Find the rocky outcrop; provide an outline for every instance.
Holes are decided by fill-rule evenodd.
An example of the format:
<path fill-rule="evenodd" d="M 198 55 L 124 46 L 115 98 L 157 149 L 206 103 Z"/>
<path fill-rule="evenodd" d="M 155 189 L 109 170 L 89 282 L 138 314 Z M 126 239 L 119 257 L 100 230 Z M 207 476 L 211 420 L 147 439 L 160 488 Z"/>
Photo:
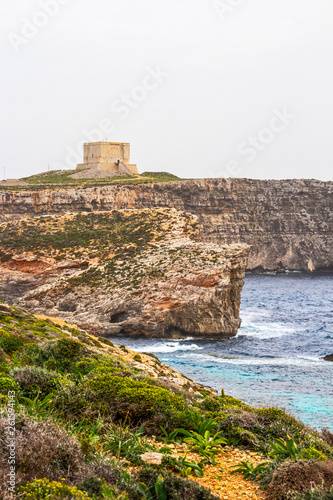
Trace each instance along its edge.
<path fill-rule="evenodd" d="M 251 245 L 249 270 L 293 270 L 312 271 L 333 270 L 333 183 L 314 180 L 287 180 L 212 179 L 208 180 L 193 180 L 153 184 L 125 185 L 112 185 L 101 187 L 27 191 L 23 190 L 0 190 L 1 221 L 5 220 L 44 214 L 59 214 L 68 212 L 99 211 L 118 209 L 135 209 L 161 207 L 174 207 L 180 210 L 185 210 L 197 215 L 202 226 L 205 240 L 219 244 L 245 243 Z"/>
<path fill-rule="evenodd" d="M 240 244 L 220 246 L 212 243 L 203 243 L 197 217 L 171 209 L 148 209 L 59 216 L 50 216 L 3 224 L 0 239 L 0 300 L 25 307 L 36 313 L 60 318 L 103 336 L 127 335 L 132 336 L 180 337 L 189 336 L 230 337 L 236 335 L 240 324 L 239 315 L 242 289 L 249 250 L 249 246 Z"/>

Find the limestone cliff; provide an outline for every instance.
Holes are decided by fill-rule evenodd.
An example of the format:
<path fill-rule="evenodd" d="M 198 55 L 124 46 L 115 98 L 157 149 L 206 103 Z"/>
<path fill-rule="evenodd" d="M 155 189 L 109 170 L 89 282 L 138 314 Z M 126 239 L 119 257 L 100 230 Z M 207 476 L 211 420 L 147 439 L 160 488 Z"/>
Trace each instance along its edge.
<path fill-rule="evenodd" d="M 305 270 L 316 271 L 333 269 L 333 183 L 314 180 L 287 180 L 211 179 L 149 184 L 124 185 L 116 185 L 82 188 L 23 190 L 23 189 L 0 191 L 1 221 L 29 216 L 45 214 L 59 214 L 68 212 L 99 211 L 130 208 L 135 209 L 161 207 L 171 207 L 197 214 L 202 225 L 205 240 L 220 244 L 245 243 L 252 246 L 249 261 L 249 269 L 268 270 Z"/>
<path fill-rule="evenodd" d="M 236 335 L 240 322 L 239 314 L 243 279 L 247 262 L 249 247 L 241 244 L 220 246 L 212 243 L 203 243 L 197 217 L 174 209 L 145 209 L 93 213 L 69 214 L 62 216 L 47 216 L 2 224 L 0 228 L 0 299 L 28 308 L 35 313 L 62 318 L 81 327 L 104 336 L 123 335 L 139 335 L 165 337 L 198 336 L 230 337 Z"/>

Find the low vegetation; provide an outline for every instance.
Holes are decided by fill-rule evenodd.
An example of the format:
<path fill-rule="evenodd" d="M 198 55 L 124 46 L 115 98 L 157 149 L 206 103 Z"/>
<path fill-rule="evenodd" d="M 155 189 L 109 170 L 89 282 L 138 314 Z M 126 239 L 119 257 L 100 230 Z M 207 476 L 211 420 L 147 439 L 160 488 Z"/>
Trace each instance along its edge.
<path fill-rule="evenodd" d="M 160 335 L 183 336 L 200 322 L 202 330 L 206 321 L 208 326 L 216 329 L 220 323 L 228 331 L 236 326 L 233 316 L 238 314 L 239 289 L 232 293 L 233 306 L 228 314 L 218 301 L 216 289 L 219 282 L 230 293 L 227 280 L 234 280 L 230 265 L 237 269 L 242 267 L 246 250 L 242 245 L 218 246 L 200 241 L 200 228 L 197 217 L 174 209 L 144 209 L 72 214 L 40 217 L 0 224 L 0 265 L 4 273 L 4 289 L 8 290 L 8 301 L 17 293 L 21 294 L 20 304 L 36 312 L 62 318 L 92 332 L 98 331 L 106 335 L 112 331 L 123 334 Z M 183 328 L 180 317 L 180 310 L 188 309 L 195 303 L 200 316 L 198 320 L 192 315 Z M 214 303 L 214 317 L 207 320 L 204 307 L 196 305 L 207 302 L 209 295 Z M 18 285 L 15 289 L 12 284 L 12 271 L 18 272 Z M 140 364 L 140 354 L 135 360 Z M 28 276 L 31 283 L 25 283 Z M 226 321 L 220 320 L 223 314 Z"/>
<path fill-rule="evenodd" d="M 122 175 L 111 177 L 102 177 L 79 179 L 72 177 L 78 171 L 74 170 L 56 170 L 45 172 L 20 179 L 25 184 L 12 186 L 5 184 L 0 187 L 4 190 L 25 190 L 34 191 L 44 189 L 48 189 L 88 187 L 115 185 L 126 185 L 168 182 L 172 182 L 181 180 L 180 178 L 172 174 L 165 172 L 145 172 L 135 175 Z"/>
<path fill-rule="evenodd" d="M 300 500 L 332 499 L 333 471 L 333 453 L 330 431 L 315 432 L 281 410 L 253 408 L 224 394 L 217 396 L 205 390 L 188 392 L 147 375 L 145 371 L 136 367 L 135 353 L 120 348 L 103 339 L 98 339 L 77 328 L 38 319 L 23 310 L 0 303 L 0 498 L 6 499 L 8 466 L 8 421 L 7 412 L 10 390 L 16 393 L 16 483 L 18 498 L 51 499 L 93 499 L 164 500 L 175 499 L 212 500 L 219 498 L 196 482 L 226 446 L 244 448 L 262 453 L 266 458 L 256 466 L 244 460 L 235 470 L 249 480 L 259 482 L 269 498 L 277 500 L 291 499 Z M 146 465 L 141 457 L 146 452 L 163 453 L 162 465 Z M 184 454 L 176 456 L 171 452 L 175 445 L 184 447 Z M 188 460 L 186 449 L 195 453 L 199 460 Z"/>
<path fill-rule="evenodd" d="M 99 212 L 34 218 L 2 224 L 0 235 L 0 263 L 11 265 L 20 254 L 24 261 L 30 254 L 32 265 L 38 266 L 59 266 L 64 260 L 75 262 L 71 277 L 65 277 L 58 285 L 61 294 L 87 286 L 93 289 L 103 285 L 107 287 L 118 286 L 133 292 L 147 288 L 143 280 L 158 281 L 172 265 L 185 271 L 190 263 L 196 262 L 200 268 L 208 261 L 213 264 L 222 257 L 215 251 L 207 252 L 199 248 L 194 249 L 191 259 L 182 247 L 166 250 L 163 244 L 174 235 L 193 239 L 198 231 L 198 221 L 189 214 L 178 215 L 174 210 L 147 210 Z"/>

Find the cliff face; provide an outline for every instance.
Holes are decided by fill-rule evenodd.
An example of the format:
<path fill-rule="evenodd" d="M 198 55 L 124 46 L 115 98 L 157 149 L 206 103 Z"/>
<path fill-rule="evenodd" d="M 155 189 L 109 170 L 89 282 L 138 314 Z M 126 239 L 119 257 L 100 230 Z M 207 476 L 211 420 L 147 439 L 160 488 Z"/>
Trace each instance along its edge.
<path fill-rule="evenodd" d="M 249 250 L 248 246 L 242 244 L 219 246 L 212 243 L 203 243 L 197 217 L 171 209 L 145 209 L 59 216 L 50 216 L 3 224 L 0 233 L 0 300 L 28 308 L 35 313 L 61 318 L 103 336 L 126 335 L 138 335 L 162 337 L 200 336 L 229 337 L 236 335 L 240 324 L 239 315 L 242 289 Z"/>
<path fill-rule="evenodd" d="M 102 211 L 116 209 L 135 209 L 161 207 L 173 207 L 179 210 L 185 210 L 197 215 L 203 227 L 204 239 L 218 244 L 245 243 L 251 245 L 249 269 L 268 270 L 333 270 L 333 183 L 313 180 L 288 180 L 282 181 L 270 180 L 266 181 L 243 179 L 211 179 L 152 184 L 106 186 L 102 187 L 30 191 L 0 191 L 1 221 L 35 215 L 88 211 Z"/>

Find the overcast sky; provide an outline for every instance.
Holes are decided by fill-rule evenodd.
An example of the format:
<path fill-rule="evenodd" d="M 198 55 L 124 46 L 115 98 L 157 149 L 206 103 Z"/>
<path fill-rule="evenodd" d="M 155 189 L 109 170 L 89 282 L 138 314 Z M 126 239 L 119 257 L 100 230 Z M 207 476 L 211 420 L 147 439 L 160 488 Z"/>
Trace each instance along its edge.
<path fill-rule="evenodd" d="M 332 130 L 333 90 L 333 0 L 14 0 L 0 3 L 1 49 L 1 128 L 0 179 L 6 166 L 6 178 L 21 177 L 50 169 L 71 168 L 82 161 L 82 143 L 98 140 L 131 142 L 132 162 L 138 164 L 139 171 L 167 171 L 183 177 L 315 178 L 332 180 L 333 135 Z"/>

